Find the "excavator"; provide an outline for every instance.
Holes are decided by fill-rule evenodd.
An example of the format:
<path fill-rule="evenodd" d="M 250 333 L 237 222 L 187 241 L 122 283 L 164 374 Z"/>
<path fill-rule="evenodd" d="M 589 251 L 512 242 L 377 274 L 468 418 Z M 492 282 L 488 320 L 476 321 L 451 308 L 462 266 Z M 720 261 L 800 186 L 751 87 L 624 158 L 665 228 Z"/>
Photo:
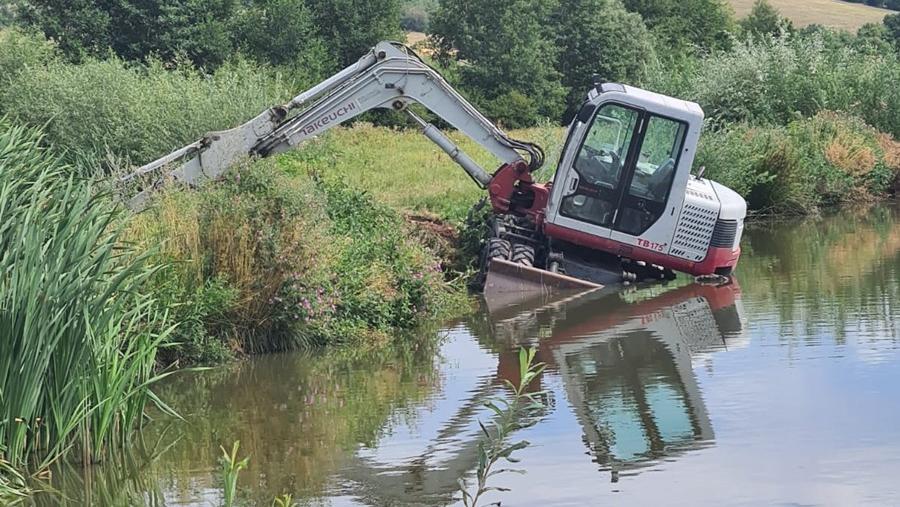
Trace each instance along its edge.
<path fill-rule="evenodd" d="M 632 281 L 673 278 L 676 271 L 698 276 L 728 277 L 737 265 L 747 203 L 734 191 L 691 171 L 705 114 L 697 104 L 626 85 L 595 81 L 570 124 L 553 180 L 542 184 L 532 176 L 544 163 L 544 151 L 534 143 L 513 139 L 481 113 L 409 47 L 396 42 L 381 42 L 356 62 L 283 104 L 272 107 L 236 128 L 213 133 L 139 168 L 122 180 L 138 185 L 138 193 L 127 202 L 133 210 L 144 209 L 154 189 L 171 180 L 194 186 L 219 178 L 231 167 L 247 157 L 265 157 L 291 150 L 332 128 L 375 108 L 405 112 L 421 129 L 422 133 L 455 161 L 487 195 L 491 211 L 480 261 L 479 286 L 495 293 L 533 291 L 585 290 Z M 434 125 L 409 108 L 416 103 L 479 144 L 502 163 L 492 174 L 485 170 Z"/>

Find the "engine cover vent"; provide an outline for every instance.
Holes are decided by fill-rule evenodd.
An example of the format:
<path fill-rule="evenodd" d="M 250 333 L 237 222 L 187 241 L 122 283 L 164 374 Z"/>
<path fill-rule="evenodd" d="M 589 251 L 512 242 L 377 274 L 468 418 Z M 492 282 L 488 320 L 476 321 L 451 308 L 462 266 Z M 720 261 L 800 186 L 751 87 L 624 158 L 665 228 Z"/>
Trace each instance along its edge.
<path fill-rule="evenodd" d="M 738 228 L 738 220 L 729 220 L 719 219 L 716 223 L 710 242 L 710 247 L 725 248 L 733 248 Z"/>
<path fill-rule="evenodd" d="M 701 261 L 706 257 L 718 216 L 718 208 L 702 204 L 695 198 L 690 202 L 685 202 L 675 233 L 670 254 L 695 262 Z"/>

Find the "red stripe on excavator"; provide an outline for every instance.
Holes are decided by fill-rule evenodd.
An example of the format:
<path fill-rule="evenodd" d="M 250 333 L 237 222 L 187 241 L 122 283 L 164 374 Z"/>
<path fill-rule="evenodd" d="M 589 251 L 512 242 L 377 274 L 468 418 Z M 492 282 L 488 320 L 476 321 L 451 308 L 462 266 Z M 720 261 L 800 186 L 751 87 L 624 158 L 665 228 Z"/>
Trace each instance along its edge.
<path fill-rule="evenodd" d="M 613 240 L 596 236 L 590 234 L 554 224 L 544 223 L 544 232 L 549 237 L 565 241 L 590 248 L 611 253 L 634 260 L 643 261 L 693 275 L 707 275 L 715 273 L 717 269 L 728 268 L 733 270 L 736 266 L 740 256 L 740 248 L 735 249 L 710 247 L 704 261 L 695 262 Z"/>

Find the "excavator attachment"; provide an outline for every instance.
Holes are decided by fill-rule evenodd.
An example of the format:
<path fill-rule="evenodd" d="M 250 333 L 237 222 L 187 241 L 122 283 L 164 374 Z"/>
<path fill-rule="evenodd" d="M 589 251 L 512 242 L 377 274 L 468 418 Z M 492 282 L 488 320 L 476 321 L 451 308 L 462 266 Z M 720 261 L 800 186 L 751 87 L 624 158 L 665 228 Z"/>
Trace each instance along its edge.
<path fill-rule="evenodd" d="M 528 299 L 546 298 L 567 293 L 571 294 L 602 289 L 603 285 L 561 274 L 533 267 L 511 262 L 500 258 L 495 258 L 490 260 L 484 287 L 484 295 L 486 299 L 502 306 L 522 301 Z"/>

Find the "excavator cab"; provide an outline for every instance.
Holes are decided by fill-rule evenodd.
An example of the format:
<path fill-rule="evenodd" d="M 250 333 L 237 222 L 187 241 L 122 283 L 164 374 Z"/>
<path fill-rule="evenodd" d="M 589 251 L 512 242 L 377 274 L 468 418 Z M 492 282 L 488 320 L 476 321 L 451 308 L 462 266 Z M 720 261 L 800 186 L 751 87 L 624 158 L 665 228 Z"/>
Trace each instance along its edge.
<path fill-rule="evenodd" d="M 703 122 L 703 112 L 697 104 L 618 84 L 604 84 L 591 91 L 581 110 L 570 126 L 568 137 L 553 184 L 547 209 L 545 229 L 547 235 L 563 243 L 571 243 L 673 267 L 687 272 L 728 274 L 736 261 L 742 221 L 746 208 L 742 198 L 725 187 L 693 176 L 691 171 Z M 716 266 L 693 266 L 707 260 Z M 710 252 L 710 248 L 725 248 L 724 252 Z"/>

